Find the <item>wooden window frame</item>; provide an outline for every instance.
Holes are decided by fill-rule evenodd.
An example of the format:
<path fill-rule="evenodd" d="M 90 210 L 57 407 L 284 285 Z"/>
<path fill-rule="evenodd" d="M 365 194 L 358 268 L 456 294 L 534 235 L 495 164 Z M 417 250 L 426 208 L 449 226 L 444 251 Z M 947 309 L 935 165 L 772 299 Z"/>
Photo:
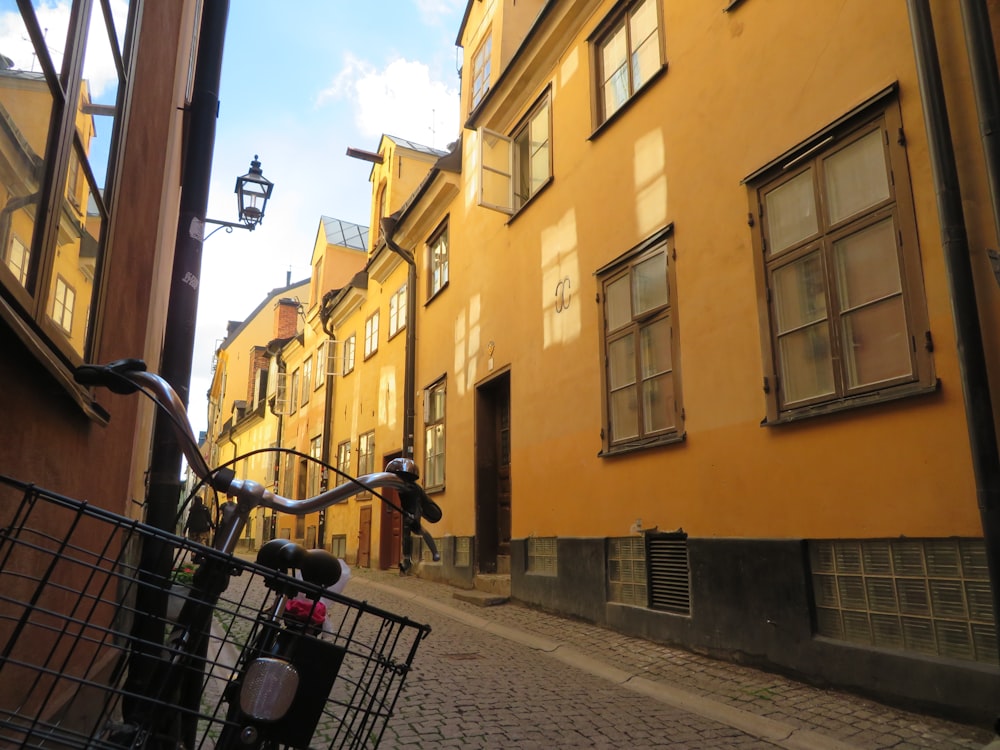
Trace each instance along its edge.
<path fill-rule="evenodd" d="M 371 430 L 358 436 L 358 476 L 375 472 L 375 431 Z"/>
<path fill-rule="evenodd" d="M 935 391 L 937 387 L 914 208 L 900 111 L 895 96 L 895 87 L 890 87 L 744 180 L 749 190 L 764 379 L 766 410 L 764 425 L 774 425 Z M 848 315 L 855 309 L 840 302 L 834 258 L 834 243 L 892 220 L 906 340 L 911 372 L 877 382 L 850 385 L 849 368 L 854 359 L 842 355 Z M 776 271 L 816 255 L 822 262 L 822 277 L 833 392 L 790 401 L 786 399 L 779 358 L 776 305 L 779 299 L 772 282 Z M 880 131 L 890 196 L 831 224 L 826 217 L 828 201 L 823 180 L 824 161 L 875 132 Z M 810 172 L 818 211 L 816 232 L 770 255 L 770 236 L 765 198 L 768 193 Z"/>
<path fill-rule="evenodd" d="M 426 388 L 424 394 L 424 484 L 427 489 L 442 489 L 445 483 L 446 459 L 446 440 L 447 388 L 446 378 L 442 377 Z M 435 442 L 432 433 L 436 431 L 440 428 L 441 442 L 438 451 L 431 453 L 432 446 Z M 440 414 L 435 409 L 435 398 L 440 393 Z M 432 462 L 435 466 L 432 472 Z"/>
<path fill-rule="evenodd" d="M 352 443 L 349 439 L 338 444 L 337 449 L 337 468 L 342 478 L 348 478 L 352 476 L 351 471 L 351 452 Z M 339 481 L 334 484 L 339 484 Z"/>
<path fill-rule="evenodd" d="M 100 419 L 69 373 L 73 366 L 89 360 L 101 322 L 98 307 L 104 266 L 108 261 L 106 232 L 117 187 L 116 170 L 121 145 L 123 116 L 128 102 L 136 24 L 141 4 L 131 3 L 125 25 L 112 34 L 99 4 L 74 4 L 67 21 L 70 33 L 54 57 L 35 10 L 25 3 L 20 9 L 21 35 L 32 49 L 31 67 L 14 68 L 25 75 L 24 85 L 37 88 L 39 95 L 49 97 L 40 136 L 43 147 L 36 153 L 23 135 L 16 136 L 20 162 L 31 165 L 30 173 L 11 171 L 10 183 L 0 187 L 10 197 L 21 195 L 33 198 L 13 210 L 30 215 L 28 231 L 18 238 L 27 251 L 25 268 L 15 273 L 6 262 L 0 264 L 0 317 L 89 414 Z M 85 49 L 93 58 L 95 45 L 108 45 L 114 100 L 107 96 L 93 112 L 84 116 L 82 107 L 91 102 L 84 71 Z M 73 326 L 66 327 L 53 318 L 57 281 L 61 277 L 74 288 Z M 93 128 L 80 122 L 102 116 L 102 132 L 111 137 L 108 149 L 88 150 Z M 9 221 L 0 242 L 6 248 L 13 234 L 14 222 Z M 67 233 L 76 239 L 64 245 Z M 41 109 L 33 114 L 42 120 Z"/>
<path fill-rule="evenodd" d="M 612 121 L 634 101 L 667 67 L 665 52 L 662 5 L 655 0 L 627 0 L 618 4 L 599 25 L 588 40 L 591 51 L 591 65 L 593 76 L 592 92 L 594 121 L 594 128 L 598 129 L 605 124 Z M 659 61 L 657 66 L 638 84 L 633 80 L 634 73 L 633 67 L 629 62 L 635 52 L 628 20 L 634 15 L 634 11 L 647 2 L 653 3 L 656 16 L 656 42 Z M 612 111 L 607 111 L 604 90 L 606 80 L 603 58 L 603 50 L 619 30 L 624 30 L 626 37 L 626 62 L 624 67 L 626 71 L 627 94 L 621 103 Z"/>
<path fill-rule="evenodd" d="M 478 205 L 512 215 L 517 214 L 535 198 L 553 180 L 552 141 L 552 103 L 550 89 L 547 88 L 518 123 L 509 137 L 482 126 L 477 132 L 480 152 Z M 544 111 L 547 121 L 547 134 L 544 140 L 546 172 L 543 178 L 537 179 L 531 175 L 532 155 L 529 148 L 527 159 L 523 158 L 521 145 L 526 136 L 530 138 L 532 126 Z M 486 188 L 487 182 L 491 185 L 506 185 L 495 194 Z M 527 172 L 527 192 L 521 192 L 517 189 L 524 181 Z"/>
<path fill-rule="evenodd" d="M 681 384 L 679 336 L 672 238 L 672 225 L 668 225 L 617 259 L 595 272 L 599 286 L 602 371 L 602 449 L 599 456 L 610 456 L 678 442 L 684 439 L 684 415 Z M 632 305 L 634 269 L 661 254 L 665 257 L 667 302 L 636 314 Z M 667 427 L 646 429 L 642 395 L 644 385 L 668 376 L 672 387 L 673 413 L 665 415 L 671 423 Z M 665 320 L 669 327 L 669 350 L 670 368 L 645 375 L 642 370 L 642 333 Z M 635 388 L 636 435 L 614 438 L 613 401 L 615 392 L 625 393 L 628 387 Z M 612 365 L 611 346 L 629 337 L 634 336 L 633 382 L 614 389 L 610 372 Z M 607 294 L 609 286 L 628 278 L 630 319 L 612 331 L 608 331 Z"/>

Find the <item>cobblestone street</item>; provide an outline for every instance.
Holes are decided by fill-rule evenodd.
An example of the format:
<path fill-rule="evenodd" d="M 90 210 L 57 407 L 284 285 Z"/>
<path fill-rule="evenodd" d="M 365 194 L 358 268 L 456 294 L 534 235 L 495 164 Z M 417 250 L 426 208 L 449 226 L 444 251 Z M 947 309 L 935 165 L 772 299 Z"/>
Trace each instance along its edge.
<path fill-rule="evenodd" d="M 616 634 L 606 629 L 550 615 L 513 603 L 485 608 L 454 599 L 454 588 L 388 572 L 357 570 L 345 593 L 433 626 L 432 634 L 422 645 L 382 745 L 387 748 L 445 747 L 752 748 L 849 749 L 914 748 L 981 748 L 991 737 L 982 729 L 903 712 L 844 693 L 814 688 L 782 677 Z"/>

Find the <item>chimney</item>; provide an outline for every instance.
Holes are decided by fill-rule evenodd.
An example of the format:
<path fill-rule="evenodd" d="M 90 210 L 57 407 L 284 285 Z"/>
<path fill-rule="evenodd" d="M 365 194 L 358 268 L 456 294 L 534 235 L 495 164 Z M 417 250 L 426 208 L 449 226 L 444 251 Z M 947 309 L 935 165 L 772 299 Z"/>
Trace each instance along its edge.
<path fill-rule="evenodd" d="M 282 298 L 277 301 L 275 308 L 274 325 L 274 338 L 279 339 L 287 339 L 296 335 L 298 326 L 298 312 L 299 304 L 297 300 L 290 298 Z"/>

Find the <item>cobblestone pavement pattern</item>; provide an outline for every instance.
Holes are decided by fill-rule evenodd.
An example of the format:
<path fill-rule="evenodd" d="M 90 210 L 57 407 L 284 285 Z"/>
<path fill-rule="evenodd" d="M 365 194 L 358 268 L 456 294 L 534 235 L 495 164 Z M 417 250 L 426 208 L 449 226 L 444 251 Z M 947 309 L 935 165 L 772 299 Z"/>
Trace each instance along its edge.
<path fill-rule="evenodd" d="M 898 748 L 979 749 L 991 739 L 985 730 L 893 709 L 849 694 L 816 688 L 771 674 L 622 635 L 600 627 L 548 614 L 516 603 L 486 608 L 454 599 L 455 588 L 388 572 L 356 570 L 345 594 L 432 625 L 433 632 L 421 647 L 383 741 L 383 748 L 459 747 L 476 748 L 634 748 L 657 747 L 696 748 L 791 748 L 833 750 Z"/>
<path fill-rule="evenodd" d="M 816 688 L 776 675 L 712 659 L 512 603 L 486 608 L 455 599 L 453 587 L 383 571 L 355 570 L 345 594 L 433 626 L 432 633 L 421 646 L 380 747 L 388 749 L 445 748 L 787 748 L 791 750 L 881 750 L 887 748 L 931 748 L 945 750 L 980 750 L 991 738 L 985 730 L 893 709 L 849 694 Z"/>

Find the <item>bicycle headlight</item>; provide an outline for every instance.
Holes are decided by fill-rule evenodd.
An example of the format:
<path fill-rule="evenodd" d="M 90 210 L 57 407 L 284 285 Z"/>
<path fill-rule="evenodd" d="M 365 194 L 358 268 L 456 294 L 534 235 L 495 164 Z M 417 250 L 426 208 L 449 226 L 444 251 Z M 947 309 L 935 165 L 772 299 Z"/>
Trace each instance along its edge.
<path fill-rule="evenodd" d="M 299 682 L 299 673 L 293 665 L 284 660 L 266 657 L 255 660 L 247 670 L 241 689 L 239 698 L 241 710 L 250 717 L 259 721 L 276 721 L 284 717 L 291 706 L 295 697 Z"/>

